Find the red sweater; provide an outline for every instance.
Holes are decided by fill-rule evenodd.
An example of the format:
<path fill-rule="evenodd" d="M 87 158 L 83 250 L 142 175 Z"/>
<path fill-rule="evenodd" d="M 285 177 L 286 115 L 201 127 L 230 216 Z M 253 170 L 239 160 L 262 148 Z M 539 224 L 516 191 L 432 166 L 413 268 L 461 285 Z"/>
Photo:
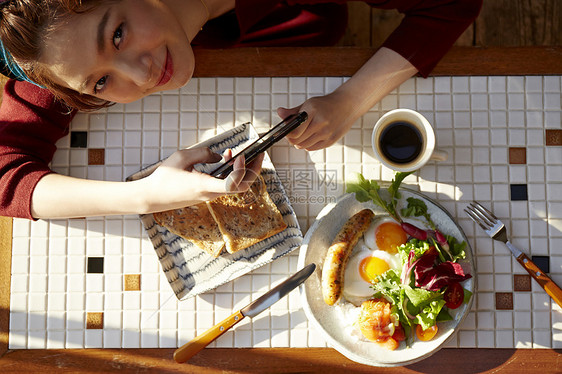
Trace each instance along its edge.
<path fill-rule="evenodd" d="M 56 148 L 57 140 L 68 134 L 70 122 L 74 116 L 47 91 L 29 83 L 10 80 L 5 86 L 3 100 L 0 110 L 0 215 L 31 218 L 31 196 L 38 181 L 45 175 L 52 172 L 49 166 Z M 332 45 L 343 35 L 347 21 L 346 0 L 237 0 L 235 12 L 231 12 L 208 22 L 192 44 L 214 48 L 237 47 Z M 480 10 L 482 0 L 375 0 L 366 2 L 377 8 L 396 9 L 405 15 L 403 21 L 385 42 L 384 46 L 397 52 L 408 59 L 425 78 L 465 29 L 473 22 Z"/>

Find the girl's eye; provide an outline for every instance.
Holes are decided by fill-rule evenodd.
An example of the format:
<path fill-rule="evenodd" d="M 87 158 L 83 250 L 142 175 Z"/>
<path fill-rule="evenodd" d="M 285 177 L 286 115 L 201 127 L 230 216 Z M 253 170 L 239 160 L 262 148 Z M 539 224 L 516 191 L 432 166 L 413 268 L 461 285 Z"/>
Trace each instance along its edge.
<path fill-rule="evenodd" d="M 120 45 L 122 41 L 123 33 L 123 24 L 120 24 L 114 32 L 112 38 L 112 42 L 116 49 L 119 49 Z"/>
<path fill-rule="evenodd" d="M 104 76 L 97 81 L 94 87 L 94 94 L 96 94 L 103 90 L 104 86 L 105 87 L 107 80 L 108 76 Z"/>

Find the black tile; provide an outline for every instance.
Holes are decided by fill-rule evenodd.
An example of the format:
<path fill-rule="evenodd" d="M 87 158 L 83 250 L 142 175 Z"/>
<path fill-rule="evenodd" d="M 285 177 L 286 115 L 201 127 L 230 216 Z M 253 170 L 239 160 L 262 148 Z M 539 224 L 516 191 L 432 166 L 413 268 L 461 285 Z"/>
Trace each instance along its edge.
<path fill-rule="evenodd" d="M 511 198 L 512 201 L 518 200 L 522 200 L 524 201 L 528 200 L 527 185 L 525 184 L 511 184 L 510 186 Z"/>
<path fill-rule="evenodd" d="M 549 257 L 547 256 L 532 256 L 531 258 L 534 263 L 545 273 L 549 273 L 550 268 L 549 263 Z"/>
<path fill-rule="evenodd" d="M 70 146 L 74 148 L 87 148 L 87 145 L 88 133 L 83 131 L 71 131 L 70 136 Z"/>
<path fill-rule="evenodd" d="M 88 257 L 87 260 L 87 273 L 103 273 L 104 269 L 104 258 L 102 257 Z"/>

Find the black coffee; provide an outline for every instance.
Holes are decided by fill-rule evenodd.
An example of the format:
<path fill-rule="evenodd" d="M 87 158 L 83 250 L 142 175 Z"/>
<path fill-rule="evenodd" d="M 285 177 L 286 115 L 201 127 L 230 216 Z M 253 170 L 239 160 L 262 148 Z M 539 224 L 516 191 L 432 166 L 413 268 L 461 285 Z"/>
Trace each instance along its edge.
<path fill-rule="evenodd" d="M 395 163 L 401 164 L 408 163 L 416 159 L 422 151 L 423 139 L 419 130 L 412 124 L 402 121 L 397 121 L 388 125 L 382 132 L 380 139 L 380 148 L 384 156 L 389 160 Z"/>

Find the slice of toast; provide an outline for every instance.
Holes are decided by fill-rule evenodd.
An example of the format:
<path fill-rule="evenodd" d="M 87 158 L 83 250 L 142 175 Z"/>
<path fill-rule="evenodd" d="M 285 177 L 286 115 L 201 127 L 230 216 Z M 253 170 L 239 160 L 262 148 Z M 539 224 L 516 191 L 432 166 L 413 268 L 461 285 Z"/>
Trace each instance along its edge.
<path fill-rule="evenodd" d="M 184 238 L 190 241 L 198 247 L 215 257 L 219 256 L 225 246 L 225 242 L 217 224 L 205 202 L 195 205 L 161 212 L 153 213 L 154 220 L 160 225 L 167 228 L 171 232 Z"/>
<path fill-rule="evenodd" d="M 263 176 L 259 176 L 247 192 L 241 193 L 226 195 L 207 202 L 210 211 L 218 225 L 226 244 L 226 250 L 230 253 L 235 253 L 272 236 L 284 230 L 287 226 L 281 214 L 268 194 Z"/>

